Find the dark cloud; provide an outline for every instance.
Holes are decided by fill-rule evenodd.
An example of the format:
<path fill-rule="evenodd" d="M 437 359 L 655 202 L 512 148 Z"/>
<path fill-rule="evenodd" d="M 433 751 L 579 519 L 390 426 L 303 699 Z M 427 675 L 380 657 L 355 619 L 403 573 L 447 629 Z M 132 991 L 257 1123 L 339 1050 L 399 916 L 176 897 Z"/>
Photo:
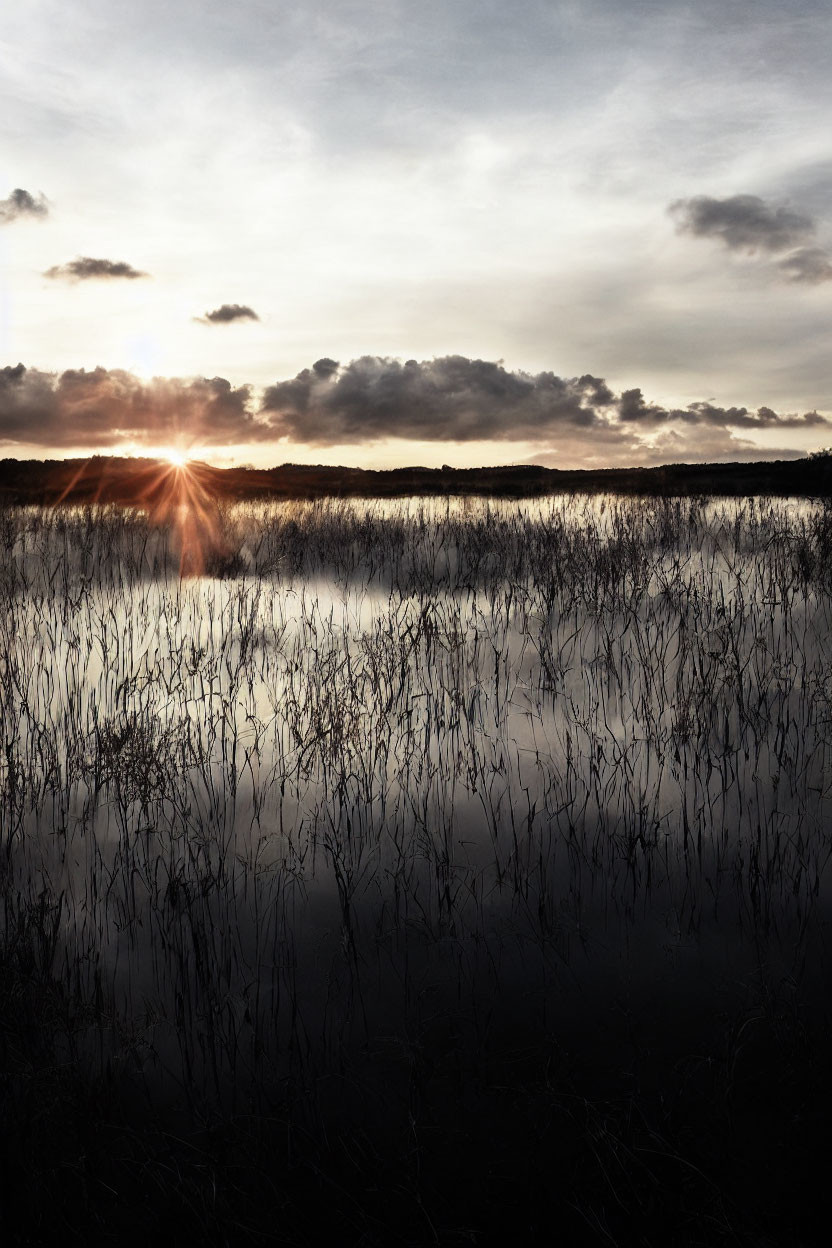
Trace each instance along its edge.
<path fill-rule="evenodd" d="M 80 257 L 63 265 L 50 267 L 43 275 L 53 279 L 64 279 L 73 281 L 95 279 L 134 279 L 148 277 L 147 273 L 137 270 L 127 262 L 87 257 Z"/>
<path fill-rule="evenodd" d="M 26 190 L 21 188 L 15 188 L 7 198 L 0 201 L 0 224 L 7 224 L 21 217 L 37 218 L 42 219 L 48 215 L 48 203 L 42 194 L 36 197 Z"/>
<path fill-rule="evenodd" d="M 707 425 L 715 427 L 743 429 L 798 428 L 809 428 L 828 424 L 828 420 L 816 411 L 810 411 L 803 414 L 778 414 L 769 407 L 763 406 L 752 412 L 744 407 L 721 408 L 708 402 L 698 402 L 692 404 L 682 412 L 667 412 L 667 420 L 677 418 L 689 424 Z"/>
<path fill-rule="evenodd" d="M 229 323 L 238 320 L 259 320 L 258 316 L 253 309 L 246 305 L 236 304 L 224 304 L 214 310 L 207 313 L 201 318 L 195 318 L 203 323 L 216 324 Z"/>
<path fill-rule="evenodd" d="M 667 415 L 662 409 L 646 403 L 640 388 L 623 391 L 618 402 L 618 414 L 621 421 L 626 423 L 647 422 L 666 419 Z"/>
<path fill-rule="evenodd" d="M 832 280 L 832 252 L 825 247 L 808 245 L 815 233 L 815 222 L 811 216 L 782 207 L 774 207 L 756 195 L 739 195 L 720 200 L 702 195 L 670 204 L 670 211 L 676 218 L 678 231 L 699 237 L 720 239 L 730 250 L 756 254 L 781 255 L 773 269 L 777 276 L 790 283 L 812 285 Z"/>
<path fill-rule="evenodd" d="M 606 407 L 613 397 L 602 380 L 588 375 L 575 379 L 563 379 L 548 371 L 535 375 L 507 370 L 503 364 L 452 356 L 422 362 L 365 356 L 343 366 L 325 358 L 290 380 L 279 382 L 265 390 L 261 410 L 268 415 L 277 435 L 315 444 L 359 442 L 376 438 L 397 437 L 431 441 L 520 440 L 538 437 L 542 431 L 565 425 L 587 429 L 602 423 L 599 409 Z"/>
<path fill-rule="evenodd" d="M 779 416 L 767 407 L 752 413 L 743 407 L 720 408 L 704 401 L 680 410 L 646 402 L 640 389 L 626 390 L 617 399 L 604 380 L 588 374 L 567 380 L 547 371 L 535 375 L 507 370 L 502 364 L 453 356 L 420 362 L 365 356 L 343 367 L 326 358 L 289 380 L 279 382 L 265 390 L 261 407 L 278 435 L 294 441 L 325 445 L 394 437 L 433 441 L 531 441 L 572 430 L 594 438 L 640 426 L 646 433 L 661 426 L 690 425 L 748 429 L 809 427 L 827 423 L 818 413 Z"/>
<path fill-rule="evenodd" d="M 113 447 L 128 439 L 153 446 L 181 436 L 202 445 L 221 445 L 253 442 L 274 436 L 273 432 L 253 415 L 250 386 L 233 387 L 225 378 L 157 379 L 145 382 L 122 370 L 70 370 L 58 375 L 18 366 L 0 370 L 0 441 L 66 449 L 72 447 Z"/>
<path fill-rule="evenodd" d="M 325 356 L 293 378 L 269 386 L 258 405 L 249 386 L 233 386 L 225 378 L 157 379 L 146 382 L 123 370 L 70 370 L 57 375 L 19 365 L 0 369 L 0 441 L 65 449 L 76 447 L 111 449 L 126 441 L 152 446 L 181 438 L 202 446 L 276 442 L 281 439 L 308 445 L 362 444 L 388 438 L 431 442 L 487 440 L 534 443 L 563 462 L 644 462 L 654 445 L 685 446 L 691 454 L 704 445 L 752 447 L 735 439 L 737 433 L 829 427 L 830 422 L 816 411 L 801 415 L 779 414 L 770 408 L 721 407 L 707 400 L 674 410 L 646 400 L 638 387 L 615 395 L 603 379 L 589 374 L 567 380 L 549 372 L 533 374 L 505 369 L 504 364 L 453 356 L 419 362 L 367 356 L 343 365 Z"/>
<path fill-rule="evenodd" d="M 799 246 L 813 237 L 816 225 L 810 216 L 784 207 L 774 207 L 756 195 L 742 194 L 723 199 L 701 196 L 676 201 L 670 205 L 670 211 L 676 219 L 678 231 L 699 237 L 719 239 L 730 249 L 739 251 L 777 253 Z"/>
<path fill-rule="evenodd" d="M 789 282 L 804 284 L 818 284 L 832 280 L 832 253 L 823 247 L 807 247 L 798 249 L 785 257 L 779 262 L 778 269 L 782 276 Z"/>
<path fill-rule="evenodd" d="M 623 391 L 616 405 L 619 421 L 628 426 L 640 425 L 655 428 L 679 425 L 708 426 L 712 428 L 757 430 L 775 428 L 810 428 L 830 423 L 815 410 L 802 414 L 779 414 L 764 405 L 753 412 L 745 407 L 722 408 L 707 401 L 695 402 L 682 409 L 668 409 L 656 404 L 646 402 L 639 388 Z"/>

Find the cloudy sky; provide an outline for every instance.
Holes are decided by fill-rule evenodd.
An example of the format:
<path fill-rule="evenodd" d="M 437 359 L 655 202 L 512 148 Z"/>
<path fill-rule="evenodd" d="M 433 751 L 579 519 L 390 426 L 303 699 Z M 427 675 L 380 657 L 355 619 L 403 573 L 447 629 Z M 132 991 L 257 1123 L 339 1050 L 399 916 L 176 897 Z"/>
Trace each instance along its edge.
<path fill-rule="evenodd" d="M 832 444 L 832 78 L 828 71 L 832 10 L 827 0 L 297 0 L 120 0 L 27 0 L 5 13 L 0 51 L 0 455 L 63 455 L 184 445 L 214 462 L 396 464 L 540 462 L 568 466 L 790 455 Z"/>

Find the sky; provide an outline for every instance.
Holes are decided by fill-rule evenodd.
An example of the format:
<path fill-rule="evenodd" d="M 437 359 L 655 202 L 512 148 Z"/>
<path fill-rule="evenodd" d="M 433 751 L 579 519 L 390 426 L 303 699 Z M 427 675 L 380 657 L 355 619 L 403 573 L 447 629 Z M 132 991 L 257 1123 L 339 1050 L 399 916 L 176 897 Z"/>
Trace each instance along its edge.
<path fill-rule="evenodd" d="M 119 0 L 27 0 L 4 13 L 0 70 L 0 457 L 156 452 L 175 445 L 216 464 L 338 463 L 365 466 L 526 463 L 571 467 L 795 456 L 832 444 L 832 74 L 832 9 L 827 0 L 448 0 Z"/>

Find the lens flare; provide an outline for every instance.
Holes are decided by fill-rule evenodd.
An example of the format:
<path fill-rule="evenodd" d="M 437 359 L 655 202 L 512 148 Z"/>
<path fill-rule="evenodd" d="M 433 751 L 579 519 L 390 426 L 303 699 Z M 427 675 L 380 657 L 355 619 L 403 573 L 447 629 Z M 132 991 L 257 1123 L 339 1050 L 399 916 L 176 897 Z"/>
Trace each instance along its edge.
<path fill-rule="evenodd" d="M 105 505 L 112 500 L 114 487 L 117 496 L 123 497 L 126 484 L 125 473 L 129 475 L 129 492 L 133 504 L 145 510 L 152 524 L 168 528 L 179 557 L 179 576 L 226 575 L 230 562 L 235 567 L 235 553 L 229 543 L 217 493 L 216 477 L 211 468 L 176 448 L 157 452 L 157 457 L 136 460 L 134 470 L 125 467 L 130 461 L 116 460 L 95 472 L 95 488 L 88 496 L 89 503 Z M 52 501 L 57 506 L 70 497 L 89 471 L 93 461 L 86 458 L 72 473 L 64 488 Z"/>
<path fill-rule="evenodd" d="M 213 493 L 204 486 L 198 464 L 190 461 L 185 452 L 171 451 L 160 464 L 158 474 L 149 484 L 147 496 L 152 522 L 170 525 L 179 549 L 180 577 L 208 574 L 214 566 L 219 566 L 228 553 L 219 522 L 219 509 Z"/>

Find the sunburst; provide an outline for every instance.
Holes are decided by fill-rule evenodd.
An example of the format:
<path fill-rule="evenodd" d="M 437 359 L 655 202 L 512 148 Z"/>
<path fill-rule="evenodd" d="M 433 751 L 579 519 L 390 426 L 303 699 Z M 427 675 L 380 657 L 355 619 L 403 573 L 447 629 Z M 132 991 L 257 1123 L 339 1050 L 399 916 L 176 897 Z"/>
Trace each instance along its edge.
<path fill-rule="evenodd" d="M 162 452 L 162 457 L 174 468 L 181 469 L 186 467 L 190 458 L 187 452 L 178 448 L 169 448 Z"/>

